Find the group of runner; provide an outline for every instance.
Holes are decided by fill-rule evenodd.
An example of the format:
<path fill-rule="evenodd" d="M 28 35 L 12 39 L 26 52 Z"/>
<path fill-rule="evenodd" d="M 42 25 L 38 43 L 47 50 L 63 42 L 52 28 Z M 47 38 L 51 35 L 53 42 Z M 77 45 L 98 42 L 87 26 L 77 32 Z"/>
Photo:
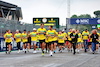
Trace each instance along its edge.
<path fill-rule="evenodd" d="M 41 24 L 41 26 L 37 31 L 36 28 L 33 28 L 33 32 L 28 31 L 28 34 L 25 29 L 22 34 L 21 32 L 20 34 L 20 31 L 18 30 L 16 30 L 16 34 L 13 36 L 10 30 L 7 30 L 4 36 L 6 44 L 6 54 L 9 53 L 10 55 L 11 49 L 11 42 L 13 38 L 13 40 L 15 39 L 17 44 L 18 52 L 19 54 L 20 50 L 20 45 L 22 40 L 23 44 L 23 50 L 26 54 L 27 50 L 29 53 L 29 50 L 31 47 L 32 44 L 34 51 L 33 49 L 33 53 L 37 53 L 36 49 L 38 44 L 38 48 L 40 44 L 40 46 L 42 51 L 42 55 L 44 55 L 44 51 L 46 47 L 46 51 L 47 53 L 49 52 L 51 57 L 52 55 L 53 57 L 53 53 L 56 53 L 56 47 L 59 46 L 59 52 L 62 52 L 62 48 L 65 49 L 67 48 L 67 50 L 72 52 L 73 51 L 74 56 L 76 52 L 79 53 L 81 49 L 85 51 L 86 53 L 89 49 L 92 50 L 93 54 L 95 53 L 95 50 L 98 50 L 99 44 L 99 33 L 97 33 L 97 30 L 92 30 L 92 32 L 90 35 L 87 29 L 81 33 L 80 34 L 79 30 L 73 29 L 69 29 L 69 32 L 67 33 L 63 30 L 62 32 L 61 29 L 58 33 L 55 28 L 54 30 L 53 27 L 54 26 L 49 26 L 49 30 L 47 30 L 44 28 L 44 24 Z M 9 49 L 8 53 L 7 51 L 7 46 Z"/>

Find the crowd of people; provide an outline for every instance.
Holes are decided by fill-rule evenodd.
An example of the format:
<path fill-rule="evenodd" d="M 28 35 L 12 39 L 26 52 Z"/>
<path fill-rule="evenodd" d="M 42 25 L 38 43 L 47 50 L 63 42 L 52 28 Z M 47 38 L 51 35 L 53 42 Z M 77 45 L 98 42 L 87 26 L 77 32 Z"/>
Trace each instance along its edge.
<path fill-rule="evenodd" d="M 99 41 L 100 43 L 99 36 L 100 36 L 96 29 L 92 30 L 91 35 L 87 29 L 81 33 L 80 32 L 79 30 L 73 29 L 69 29 L 69 32 L 67 33 L 63 30 L 61 31 L 60 29 L 58 33 L 55 28 L 54 30 L 53 27 L 54 26 L 49 26 L 49 30 L 47 30 L 44 28 L 44 24 L 41 24 L 41 27 L 39 29 L 33 28 L 33 32 L 28 31 L 28 34 L 25 29 L 22 34 L 21 32 L 20 34 L 20 31 L 18 30 L 16 30 L 16 34 L 13 36 L 10 30 L 7 30 L 4 36 L 6 44 L 6 54 L 9 53 L 10 55 L 11 49 L 11 44 L 12 38 L 16 41 L 18 50 L 18 54 L 20 51 L 20 45 L 22 40 L 23 44 L 23 50 L 25 53 L 29 52 L 29 51 L 33 45 L 33 53 L 37 53 L 36 48 L 39 48 L 39 44 L 42 51 L 42 55 L 44 56 L 45 51 L 44 51 L 46 48 L 46 53 L 48 53 L 49 51 L 50 56 L 53 56 L 54 53 L 56 53 L 56 49 L 57 45 L 59 48 L 59 52 L 62 52 L 63 49 L 67 49 L 69 52 L 73 52 L 74 56 L 76 52 L 78 53 L 81 51 L 79 50 L 84 50 L 84 52 L 87 52 L 89 49 L 94 55 L 95 51 L 98 51 L 99 47 Z M 7 51 L 7 47 L 9 48 Z"/>

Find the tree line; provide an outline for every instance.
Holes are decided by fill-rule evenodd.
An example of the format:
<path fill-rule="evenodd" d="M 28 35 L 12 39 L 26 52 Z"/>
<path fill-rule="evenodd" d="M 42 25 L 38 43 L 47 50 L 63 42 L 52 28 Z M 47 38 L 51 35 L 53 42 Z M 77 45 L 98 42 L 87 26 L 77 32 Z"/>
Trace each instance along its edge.
<path fill-rule="evenodd" d="M 73 18 L 100 18 L 100 10 L 96 10 L 98 11 L 94 11 L 93 14 L 96 16 L 94 17 L 93 17 L 89 14 L 83 14 L 79 15 L 79 16 L 75 14 L 70 17 Z"/>

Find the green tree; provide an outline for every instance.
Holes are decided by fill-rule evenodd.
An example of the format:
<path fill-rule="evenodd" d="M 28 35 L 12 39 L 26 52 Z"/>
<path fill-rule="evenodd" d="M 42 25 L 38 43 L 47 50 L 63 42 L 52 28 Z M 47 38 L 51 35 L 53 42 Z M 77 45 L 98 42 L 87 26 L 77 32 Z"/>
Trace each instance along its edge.
<path fill-rule="evenodd" d="M 96 18 L 100 18 L 100 10 L 96 10 L 98 11 L 94 11 L 94 16 L 95 14 Z"/>
<path fill-rule="evenodd" d="M 87 14 L 81 14 L 81 15 L 77 17 L 79 18 L 91 18 L 91 15 Z"/>
<path fill-rule="evenodd" d="M 89 14 L 82 14 L 78 16 L 76 15 L 72 15 L 71 19 L 72 18 L 91 18 L 91 15 Z"/>
<path fill-rule="evenodd" d="M 71 19 L 72 18 L 78 18 L 77 15 L 72 15 Z"/>

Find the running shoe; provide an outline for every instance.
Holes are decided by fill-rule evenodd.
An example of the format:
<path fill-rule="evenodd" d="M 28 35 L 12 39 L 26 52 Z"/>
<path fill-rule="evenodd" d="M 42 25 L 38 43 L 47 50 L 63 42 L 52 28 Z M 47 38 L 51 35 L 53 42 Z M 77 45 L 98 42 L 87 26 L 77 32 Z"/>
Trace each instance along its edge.
<path fill-rule="evenodd" d="M 37 49 L 39 50 L 39 45 Z"/>
<path fill-rule="evenodd" d="M 10 54 L 10 51 L 7 53 Z"/>
<path fill-rule="evenodd" d="M 5 53 L 7 54 L 7 50 Z"/>
<path fill-rule="evenodd" d="M 86 48 L 85 51 L 86 52 L 87 52 Z"/>
<path fill-rule="evenodd" d="M 62 53 L 62 50 L 60 50 L 60 53 Z"/>
<path fill-rule="evenodd" d="M 26 54 L 26 51 L 25 52 Z"/>
<path fill-rule="evenodd" d="M 94 51 L 93 54 L 95 53 Z"/>
<path fill-rule="evenodd" d="M 34 54 L 38 52 L 34 51 L 33 51 Z"/>
<path fill-rule="evenodd" d="M 55 54 L 55 49 L 54 52 Z"/>
<path fill-rule="evenodd" d="M 50 56 L 53 56 L 53 52 L 51 50 L 50 52 Z"/>
<path fill-rule="evenodd" d="M 42 56 L 44 56 L 44 51 L 42 51 Z"/>

